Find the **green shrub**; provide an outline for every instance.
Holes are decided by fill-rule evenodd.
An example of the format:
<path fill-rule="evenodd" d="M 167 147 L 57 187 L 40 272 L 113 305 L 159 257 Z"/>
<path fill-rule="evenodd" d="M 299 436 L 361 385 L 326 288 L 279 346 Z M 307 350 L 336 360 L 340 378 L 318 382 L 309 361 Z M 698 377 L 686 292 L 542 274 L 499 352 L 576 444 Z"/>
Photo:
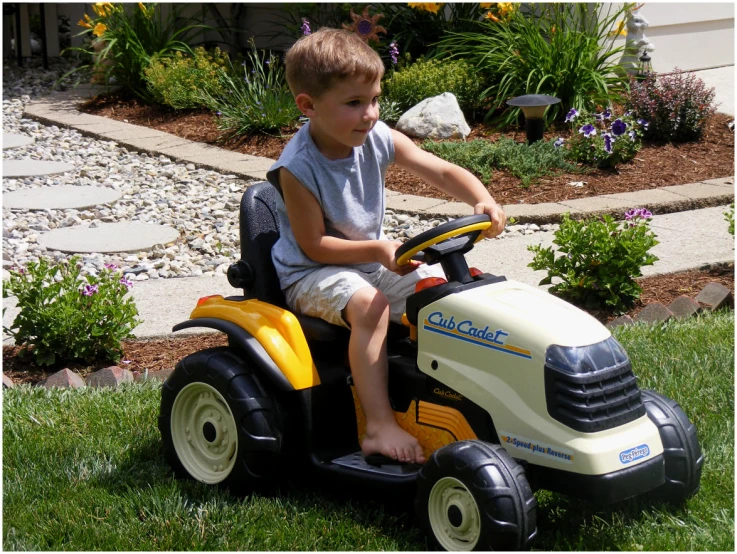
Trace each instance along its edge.
<path fill-rule="evenodd" d="M 301 114 L 295 103 L 293 96 L 286 82 L 283 64 L 277 55 L 257 50 L 252 39 L 250 43 L 251 48 L 246 60 L 236 69 L 229 60 L 227 66 L 216 69 L 218 83 L 216 88 L 205 88 L 202 95 L 203 104 L 218 115 L 218 127 L 231 134 L 244 134 L 256 132 L 279 132 L 282 127 L 292 126 Z"/>
<path fill-rule="evenodd" d="M 67 50 L 80 53 L 92 60 L 89 64 L 77 67 L 69 73 L 83 69 L 92 69 L 94 81 L 105 85 L 113 83 L 120 86 L 126 91 L 146 101 L 151 101 L 144 71 L 154 56 L 160 59 L 173 56 L 175 52 L 192 54 L 191 43 L 196 36 L 211 28 L 200 24 L 181 25 L 181 12 L 186 6 L 182 4 L 171 4 L 164 18 L 160 4 L 154 3 L 121 4 L 96 3 L 92 5 L 97 17 L 91 18 L 87 15 L 77 23 L 86 29 L 79 34 L 86 35 L 90 42 L 82 47 L 74 47 Z"/>
<path fill-rule="evenodd" d="M 700 139 L 707 120 L 715 111 L 713 103 L 715 92 L 714 88 L 707 89 L 704 82 L 693 73 L 676 72 L 671 75 L 658 76 L 651 74 L 641 81 L 632 79 L 626 103 L 637 117 L 647 122 L 643 138 L 656 141 L 686 142 Z"/>
<path fill-rule="evenodd" d="M 641 138 L 643 131 L 643 124 L 639 122 L 628 112 L 620 117 L 615 117 L 608 107 L 604 112 L 595 114 L 581 113 L 574 109 L 570 110 L 566 117 L 566 121 L 571 123 L 573 132 L 571 138 L 564 144 L 569 158 L 576 162 L 603 168 L 614 168 L 618 163 L 631 161 L 641 148 Z"/>
<path fill-rule="evenodd" d="M 66 360 L 92 361 L 97 358 L 118 362 L 123 354 L 121 340 L 132 337 L 132 329 L 140 322 L 137 318 L 138 313 L 132 299 L 124 297 L 132 283 L 112 266 L 108 266 L 97 276 L 80 274 L 79 257 L 73 257 L 67 262 L 52 266 L 42 257 L 38 263 L 31 262 L 25 269 L 11 270 L 10 277 L 3 288 L 3 297 L 16 296 L 20 312 L 10 327 L 3 330 L 15 338 L 15 343 L 22 346 L 22 354 L 30 352 L 36 364 L 48 366 Z"/>
<path fill-rule="evenodd" d="M 605 215 L 602 220 L 576 221 L 571 219 L 569 214 L 565 214 L 552 242 L 557 245 L 560 256 L 556 257 L 551 247 L 544 248 L 538 245 L 527 246 L 535 255 L 533 260 L 528 266 L 536 270 L 546 270 L 549 275 L 538 283 L 544 285 L 552 284 L 552 278 L 560 278 L 561 282 L 553 285 L 549 290 L 586 309 L 606 308 L 619 312 L 631 307 L 643 291 L 635 279 L 642 275 L 641 268 L 654 263 L 658 258 L 647 252 L 658 243 L 654 234 L 649 228 L 648 221 L 652 214 L 644 209 L 631 209 L 625 215 L 625 222 L 616 222 L 611 216 Z"/>
<path fill-rule="evenodd" d="M 509 9 L 503 20 L 497 17 L 482 19 L 474 32 L 451 32 L 440 42 L 443 51 L 449 55 L 466 59 L 474 65 L 477 74 L 488 76 L 483 96 L 489 98 L 491 105 L 486 117 L 496 119 L 502 126 L 516 122 L 520 112 L 519 108 L 508 108 L 505 103 L 510 98 L 527 94 L 545 94 L 561 98 L 561 103 L 549 107 L 545 113 L 546 123 L 562 118 L 570 109 L 593 111 L 597 105 L 610 105 L 614 95 L 624 92 L 626 85 L 618 60 L 625 46 L 614 47 L 613 39 L 608 37 L 616 32 L 617 21 L 624 18 L 633 5 L 628 3 L 616 8 L 613 4 L 567 3 L 530 4 L 521 9 Z"/>
<path fill-rule="evenodd" d="M 379 107 L 380 119 L 385 122 L 391 124 L 396 123 L 404 112 L 399 103 L 393 100 L 388 99 L 383 96 L 379 96 Z"/>
<path fill-rule="evenodd" d="M 502 137 L 496 142 L 479 139 L 466 142 L 436 142 L 428 140 L 423 143 L 422 148 L 450 162 L 465 168 L 478 176 L 482 181 L 487 182 L 491 179 L 493 168 L 506 170 L 521 180 L 522 186 L 530 186 L 540 177 L 561 172 L 577 173 L 582 171 L 579 167 L 567 161 L 563 150 L 556 147 L 552 141 L 538 141 L 530 145 L 523 143 L 517 143 L 511 138 Z"/>
<path fill-rule="evenodd" d="M 480 82 L 470 64 L 463 60 L 442 61 L 421 59 L 416 62 L 398 71 L 393 71 L 383 82 L 383 94 L 388 101 L 396 102 L 401 110 L 405 111 L 427 98 L 439 95 L 445 92 L 452 92 L 456 97 L 460 107 L 465 113 L 472 113 L 479 105 Z"/>
<path fill-rule="evenodd" d="M 154 57 L 149 65 L 144 71 L 145 76 L 151 96 L 157 102 L 168 105 L 176 109 L 203 107 L 202 90 L 208 88 L 216 94 L 222 94 L 221 84 L 217 78 L 217 69 L 225 66 L 229 56 L 216 48 L 213 53 L 209 53 L 202 47 L 196 47 L 193 56 L 188 56 L 178 52 L 172 57 L 164 58 Z"/>

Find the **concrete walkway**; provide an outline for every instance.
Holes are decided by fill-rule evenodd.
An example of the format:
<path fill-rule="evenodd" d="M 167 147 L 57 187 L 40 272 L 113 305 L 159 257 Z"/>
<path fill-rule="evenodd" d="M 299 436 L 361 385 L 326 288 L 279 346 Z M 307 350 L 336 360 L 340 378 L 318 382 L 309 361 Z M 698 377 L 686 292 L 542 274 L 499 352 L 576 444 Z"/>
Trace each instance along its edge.
<path fill-rule="evenodd" d="M 616 194 L 548 204 L 504 206 L 506 213 L 522 223 L 540 223 L 557 222 L 563 212 L 589 216 L 609 213 L 620 217 L 630 207 L 647 207 L 656 215 L 650 224 L 660 242 L 652 252 L 661 259 L 653 266 L 644 269 L 645 276 L 697 268 L 704 265 L 734 261 L 734 239 L 728 232 L 723 213 L 734 199 L 734 177 L 727 177 L 640 192 Z M 156 155 L 162 154 L 172 159 L 248 179 L 264 179 L 272 160 L 232 152 L 182 139 L 150 129 L 78 112 L 75 107 L 81 95 L 88 97 L 95 92 L 90 88 L 61 93 L 27 105 L 25 116 L 46 124 L 73 127 L 83 134 L 107 140 L 113 140 L 126 147 Z M 194 277 L 136 282 L 132 294 L 144 323 L 134 330 L 138 338 L 150 338 L 171 335 L 172 326 L 188 318 L 199 297 L 213 294 L 236 295 L 242 292 L 232 288 L 223 277 Z M 534 285 L 545 276 L 545 272 L 535 272 L 526 266 L 533 258 L 526 246 L 533 244 L 550 245 L 554 237 L 551 232 L 480 242 L 468 256 L 469 264 L 489 272 Z M 469 214 L 469 206 L 458 203 L 388 192 L 387 207 L 396 211 L 454 217 Z M 17 313 L 12 298 L 3 302 L 7 309 L 3 322 L 8 326 Z M 731 95 L 733 112 L 733 85 L 720 71 L 722 95 Z"/>

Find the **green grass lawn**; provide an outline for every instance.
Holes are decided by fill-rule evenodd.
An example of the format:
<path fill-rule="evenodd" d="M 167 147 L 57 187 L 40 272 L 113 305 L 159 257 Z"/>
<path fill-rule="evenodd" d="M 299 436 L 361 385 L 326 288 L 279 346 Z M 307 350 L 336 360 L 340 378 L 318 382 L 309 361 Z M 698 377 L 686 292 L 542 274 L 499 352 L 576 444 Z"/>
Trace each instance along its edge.
<path fill-rule="evenodd" d="M 20 387 L 3 393 L 3 549 L 14 550 L 425 550 L 427 545 L 404 506 L 297 482 L 274 494 L 237 498 L 197 483 L 175 480 L 163 459 L 157 425 L 160 386 L 136 383 L 117 390 L 67 390 Z M 543 491 L 537 492 L 539 537 L 533 548 L 544 550 L 734 550 L 734 315 L 730 312 L 651 327 L 640 325 L 617 329 L 616 336 L 629 351 L 642 388 L 652 388 L 679 401 L 697 427 L 705 459 L 700 492 L 682 507 L 651 506 L 634 500 L 606 509 Z"/>

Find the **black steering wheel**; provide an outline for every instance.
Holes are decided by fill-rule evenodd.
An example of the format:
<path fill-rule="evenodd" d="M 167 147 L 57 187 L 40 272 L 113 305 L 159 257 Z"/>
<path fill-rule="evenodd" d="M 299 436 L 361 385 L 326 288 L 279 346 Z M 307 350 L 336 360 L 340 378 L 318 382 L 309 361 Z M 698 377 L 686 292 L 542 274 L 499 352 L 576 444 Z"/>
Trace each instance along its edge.
<path fill-rule="evenodd" d="M 458 218 L 421 233 L 406 242 L 395 251 L 395 258 L 397 265 L 402 266 L 408 264 L 411 258 L 417 254 L 445 241 L 449 241 L 438 255 L 445 256 L 454 252 L 470 250 L 473 244 L 483 237 L 482 232 L 492 225 L 489 215 L 481 214 Z M 458 239 L 451 242 L 454 238 Z M 466 240 L 462 240 L 465 236 Z M 440 258 L 436 256 L 436 260 Z"/>

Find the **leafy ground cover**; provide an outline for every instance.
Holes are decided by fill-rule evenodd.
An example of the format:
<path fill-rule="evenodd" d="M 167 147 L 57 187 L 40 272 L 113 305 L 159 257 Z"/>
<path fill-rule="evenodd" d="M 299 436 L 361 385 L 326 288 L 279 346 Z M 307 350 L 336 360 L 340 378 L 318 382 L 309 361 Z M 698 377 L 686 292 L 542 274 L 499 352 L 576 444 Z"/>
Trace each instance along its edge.
<path fill-rule="evenodd" d="M 521 179 L 507 170 L 495 170 L 485 184 L 497 201 L 504 204 L 555 202 L 598 195 L 651 189 L 664 186 L 685 184 L 734 174 L 734 132 L 728 129 L 727 123 L 735 118 L 725 114 L 717 113 L 708 119 L 703 137 L 699 141 L 680 144 L 659 144 L 646 142 L 632 162 L 618 165 L 615 170 L 595 169 L 588 173 L 565 173 L 543 177 L 530 187 L 521 187 Z M 159 105 L 146 105 L 137 101 L 112 95 L 95 99 L 79 108 L 85 112 L 156 129 L 190 140 L 216 145 L 232 151 L 274 159 L 278 157 L 295 130 L 284 127 L 281 136 L 259 134 L 223 140 L 214 115 L 206 110 L 175 110 Z M 390 167 L 387 172 L 387 188 L 402 193 L 446 199 L 451 199 L 420 179 L 396 167 Z M 475 123 L 467 140 L 483 138 L 495 142 L 503 136 L 518 142 L 525 142 L 524 127 L 513 128 L 501 133 L 488 125 Z M 555 140 L 559 137 L 568 138 L 573 134 L 568 124 L 555 124 L 545 131 L 544 140 Z M 571 182 L 585 182 L 583 187 L 571 186 Z"/>
<path fill-rule="evenodd" d="M 159 386 L 151 382 L 114 389 L 50 390 L 27 386 L 5 391 L 3 402 L 3 549 L 11 550 L 424 550 L 428 547 L 411 518 L 407 499 L 387 497 L 363 490 L 340 490 L 303 480 L 297 471 L 286 477 L 286 486 L 272 494 L 239 498 L 195 482 L 175 480 L 163 458 L 156 422 L 159 400 Z M 619 328 L 614 333 L 628 351 L 642 388 L 653 388 L 679 401 L 696 425 L 705 460 L 700 492 L 683 506 L 652 505 L 641 500 L 630 500 L 611 507 L 600 507 L 543 491 L 537 491 L 539 536 L 534 548 L 545 550 L 635 550 L 732 551 L 734 547 L 734 312 L 719 312 L 680 322 Z"/>

